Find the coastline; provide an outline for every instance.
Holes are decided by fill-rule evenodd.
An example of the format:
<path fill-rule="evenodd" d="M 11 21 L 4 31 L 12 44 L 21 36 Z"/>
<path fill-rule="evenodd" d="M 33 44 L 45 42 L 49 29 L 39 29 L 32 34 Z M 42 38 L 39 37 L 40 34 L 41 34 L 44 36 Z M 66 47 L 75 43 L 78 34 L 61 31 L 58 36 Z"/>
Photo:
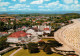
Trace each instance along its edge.
<path fill-rule="evenodd" d="M 73 19 L 73 21 L 72 19 L 73 23 L 63 27 L 54 33 L 54 36 L 56 40 L 63 44 L 64 47 L 65 45 L 66 49 L 64 49 L 64 50 L 68 49 L 67 50 L 75 51 L 76 54 L 80 55 L 79 51 L 80 51 L 78 48 L 73 47 L 74 45 L 68 41 L 65 35 L 64 36 L 64 31 L 69 28 L 73 27 L 78 24 L 80 24 L 80 21 L 77 19 Z"/>

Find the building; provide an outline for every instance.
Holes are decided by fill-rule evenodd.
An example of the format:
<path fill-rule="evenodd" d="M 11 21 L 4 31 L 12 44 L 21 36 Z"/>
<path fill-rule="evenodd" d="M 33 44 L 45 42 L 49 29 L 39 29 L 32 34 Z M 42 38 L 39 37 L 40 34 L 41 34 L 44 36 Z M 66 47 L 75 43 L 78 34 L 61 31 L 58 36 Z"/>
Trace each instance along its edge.
<path fill-rule="evenodd" d="M 32 34 L 31 37 L 31 42 L 37 42 L 41 39 L 40 38 L 37 33 L 34 29 L 29 29 L 25 32 L 31 34 Z"/>
<path fill-rule="evenodd" d="M 8 33 L 6 32 L 0 32 L 0 37 L 8 35 Z"/>
<path fill-rule="evenodd" d="M 7 42 L 16 43 L 23 41 L 25 41 L 25 42 L 29 39 L 30 36 L 29 35 L 31 34 L 26 33 L 23 31 L 17 31 L 19 32 L 15 32 L 8 36 L 7 38 Z M 28 36 L 29 36 L 29 37 L 28 37 Z"/>
<path fill-rule="evenodd" d="M 26 26 L 22 26 L 21 30 L 22 29 L 23 30 L 27 30 L 28 28 Z"/>
<path fill-rule="evenodd" d="M 50 33 L 51 32 L 49 28 L 44 28 L 44 33 Z"/>
<path fill-rule="evenodd" d="M 33 36 L 37 36 L 37 32 L 36 34 L 35 30 L 31 29 L 29 29 L 25 32 L 28 33 L 29 33 L 33 35 Z"/>
<path fill-rule="evenodd" d="M 41 25 L 39 25 L 38 28 L 39 30 L 44 32 L 45 33 L 50 33 L 51 31 L 51 26 Z"/>
<path fill-rule="evenodd" d="M 14 32 L 13 28 L 12 30 L 11 28 L 9 31 L 8 29 L 8 34 L 10 34 Z"/>

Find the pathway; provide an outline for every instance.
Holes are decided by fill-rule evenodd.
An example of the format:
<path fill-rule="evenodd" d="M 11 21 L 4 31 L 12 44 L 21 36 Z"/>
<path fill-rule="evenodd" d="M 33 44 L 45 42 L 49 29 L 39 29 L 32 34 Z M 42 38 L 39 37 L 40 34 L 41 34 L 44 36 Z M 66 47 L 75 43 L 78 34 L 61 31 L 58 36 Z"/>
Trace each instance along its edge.
<path fill-rule="evenodd" d="M 20 48 L 11 54 L 10 56 L 15 56 L 13 55 L 22 49 L 22 48 L 23 47 Z"/>

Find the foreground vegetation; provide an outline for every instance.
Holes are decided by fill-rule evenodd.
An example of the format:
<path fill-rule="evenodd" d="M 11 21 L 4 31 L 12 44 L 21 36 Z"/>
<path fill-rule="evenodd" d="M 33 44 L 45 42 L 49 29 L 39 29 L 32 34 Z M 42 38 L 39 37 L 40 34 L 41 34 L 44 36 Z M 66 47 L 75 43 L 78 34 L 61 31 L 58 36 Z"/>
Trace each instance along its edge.
<path fill-rule="evenodd" d="M 55 53 L 49 55 L 44 52 L 43 53 L 43 49 L 42 51 L 41 49 L 39 53 L 29 53 L 28 49 L 23 49 L 21 50 L 14 55 L 15 56 L 63 56 Z"/>
<path fill-rule="evenodd" d="M 6 37 L 8 36 L 2 36 L 4 37 L 0 37 L 0 50 L 2 50 L 9 46 L 10 45 L 6 42 L 7 38 Z"/>

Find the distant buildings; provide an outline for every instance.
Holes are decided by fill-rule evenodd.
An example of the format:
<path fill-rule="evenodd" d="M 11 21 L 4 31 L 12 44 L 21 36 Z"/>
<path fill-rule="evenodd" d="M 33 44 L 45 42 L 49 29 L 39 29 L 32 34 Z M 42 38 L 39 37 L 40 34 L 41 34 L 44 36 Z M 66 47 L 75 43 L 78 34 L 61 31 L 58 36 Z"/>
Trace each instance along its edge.
<path fill-rule="evenodd" d="M 42 36 L 40 35 L 44 36 L 43 35 L 47 37 L 47 35 L 51 33 L 51 26 L 43 25 L 39 25 L 37 26 L 33 26 L 33 29 L 35 27 L 39 30 L 35 32 L 38 33 L 36 34 Z"/>
<path fill-rule="evenodd" d="M 25 42 L 29 41 L 33 42 L 37 40 L 38 41 L 39 40 L 39 36 L 43 36 L 45 34 L 43 33 L 49 34 L 51 31 L 51 27 L 49 26 L 43 25 L 39 25 L 37 26 L 33 26 L 32 28 L 24 26 L 22 28 L 18 28 L 16 31 L 18 32 L 14 32 L 14 30 L 12 29 L 7 32 L 12 35 L 7 36 L 9 37 L 7 37 L 7 42 L 16 43 L 21 42 Z M 24 30 L 26 31 L 23 31 Z M 13 34 L 11 34 L 11 33 L 12 33 Z"/>

